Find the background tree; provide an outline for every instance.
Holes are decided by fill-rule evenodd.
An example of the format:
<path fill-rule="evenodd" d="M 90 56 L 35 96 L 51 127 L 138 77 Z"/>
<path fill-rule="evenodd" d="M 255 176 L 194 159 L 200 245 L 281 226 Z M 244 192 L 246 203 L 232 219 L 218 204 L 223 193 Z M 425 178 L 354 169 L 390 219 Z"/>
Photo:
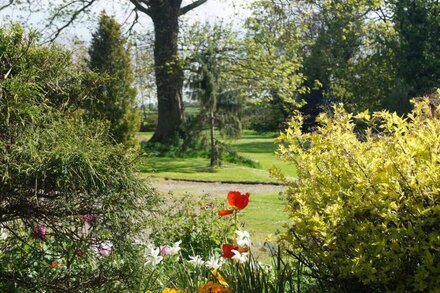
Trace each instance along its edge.
<path fill-rule="evenodd" d="M 315 117 L 322 111 L 328 110 L 333 103 L 341 100 L 350 111 L 360 111 L 367 108 L 374 110 L 387 109 L 404 113 L 409 110 L 409 97 L 427 93 L 440 85 L 437 67 L 439 47 L 438 38 L 434 37 L 439 30 L 438 17 L 439 1 L 343 1 L 337 0 L 291 1 L 282 0 L 266 1 L 257 1 L 256 13 L 250 20 L 254 27 L 269 26 L 270 35 L 291 36 L 289 44 L 297 44 L 290 53 L 285 49 L 286 45 L 277 45 L 279 57 L 278 61 L 285 56 L 298 56 L 299 64 L 298 71 L 305 79 L 304 86 L 309 89 L 296 95 L 298 100 L 305 100 L 305 104 L 301 109 L 305 120 L 304 127 L 309 128 L 315 125 Z M 261 44 L 271 44 L 266 40 Z"/>
<path fill-rule="evenodd" d="M 155 142 L 167 143 L 173 139 L 175 132 L 182 122 L 184 117 L 183 99 L 182 95 L 183 81 L 183 72 L 178 56 L 179 17 L 207 2 L 209 0 L 196 0 L 186 5 L 182 5 L 183 0 L 126 0 L 124 3 L 130 2 L 134 7 L 130 10 L 135 14 L 133 26 L 139 19 L 141 14 L 148 15 L 153 22 L 154 30 L 154 59 L 158 104 L 158 125 L 154 134 L 151 140 Z M 65 3 L 63 2 L 59 5 L 52 5 L 49 10 L 53 12 L 48 25 L 56 28 L 52 38 L 56 38 L 64 29 L 76 21 L 84 14 L 88 13 L 99 0 L 72 0 Z M 2 0 L 0 3 L 0 10 L 12 6 L 25 6 L 30 11 L 34 12 L 39 9 L 47 9 L 47 6 L 34 2 L 26 2 L 15 0 Z M 107 1 L 101 1 L 101 3 L 107 3 Z"/>
<path fill-rule="evenodd" d="M 432 93 L 436 87 L 440 87 L 440 5 L 439 1 L 433 0 L 409 1 L 411 0 L 396 1 L 392 0 L 387 2 L 388 8 L 393 14 L 389 18 L 395 24 L 395 28 L 398 35 L 398 41 L 396 47 L 396 60 L 399 75 L 404 81 L 408 91 L 406 95 L 406 99 L 416 96 L 421 96 Z"/>
<path fill-rule="evenodd" d="M 247 19 L 245 26 L 247 34 L 242 41 L 244 51 L 241 62 L 237 62 L 234 74 L 238 75 L 240 79 L 239 83 L 247 86 L 242 90 L 244 94 L 254 100 L 264 101 L 276 106 L 284 116 L 281 120 L 285 120 L 293 110 L 304 104 L 299 94 L 307 90 L 303 87 L 304 77 L 301 71 L 302 56 L 299 54 L 301 45 L 298 41 L 299 29 L 295 23 L 291 22 L 283 15 L 278 15 L 281 11 L 274 3 L 274 1 L 257 1 L 253 9 L 253 13 L 251 17 Z"/>
<path fill-rule="evenodd" d="M 209 129 L 210 149 L 210 167 L 221 164 L 221 146 L 217 140 L 215 132 L 217 130 L 221 136 L 231 138 L 237 138 L 241 132 L 241 115 L 243 108 L 243 102 L 239 92 L 233 85 L 231 81 L 231 70 L 234 59 L 235 47 L 234 47 L 236 35 L 229 28 L 219 24 L 214 26 L 206 25 L 202 27 L 195 25 L 190 29 L 191 35 L 187 41 L 186 39 L 185 45 L 189 50 L 187 59 L 190 63 L 189 82 L 192 98 L 199 102 L 200 106 L 200 113 L 196 119 L 201 123 L 206 123 Z M 200 131 L 202 125 L 203 124 L 195 125 Z"/>
<path fill-rule="evenodd" d="M 105 75 L 106 79 L 94 94 L 94 98 L 89 100 L 86 106 L 91 116 L 100 119 L 104 119 L 110 121 L 110 134 L 116 143 L 128 144 L 133 141 L 135 132 L 139 130 L 140 120 L 140 116 L 137 107 L 136 92 L 133 86 L 134 77 L 130 60 L 130 56 L 126 47 L 126 40 L 121 34 L 121 27 L 114 18 L 110 17 L 103 13 L 101 16 L 98 29 L 93 35 L 91 46 L 89 51 L 90 57 L 89 67 L 93 71 Z"/>

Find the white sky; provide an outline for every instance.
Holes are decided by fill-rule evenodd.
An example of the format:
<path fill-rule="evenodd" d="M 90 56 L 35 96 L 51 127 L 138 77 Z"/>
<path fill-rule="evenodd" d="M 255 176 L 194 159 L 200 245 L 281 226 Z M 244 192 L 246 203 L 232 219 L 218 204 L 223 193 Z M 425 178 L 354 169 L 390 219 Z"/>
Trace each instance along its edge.
<path fill-rule="evenodd" d="M 249 11 L 241 6 L 253 0 L 208 0 L 208 2 L 186 14 L 183 19 L 185 22 L 192 23 L 197 21 L 204 22 L 213 22 L 221 20 L 225 22 L 232 22 L 238 26 L 249 15 Z M 75 25 L 67 28 L 60 39 L 62 43 L 64 39 L 72 39 L 75 37 L 82 41 L 89 41 L 91 37 L 91 33 L 97 25 L 96 17 L 88 21 L 85 16 L 81 20 L 77 21 Z M 28 19 L 25 22 L 29 25 L 40 30 L 44 27 L 44 20 L 49 13 L 35 13 L 31 14 L 15 9 L 10 9 L 0 12 L 0 22 L 6 22 L 12 20 L 18 20 L 20 17 Z M 98 13 L 104 9 L 108 14 L 116 16 L 119 22 L 123 22 L 127 19 L 127 14 L 124 10 L 123 6 L 133 8 L 132 4 L 127 1 L 118 1 L 100 0 L 94 7 L 93 12 Z M 151 22 L 148 16 L 144 14 L 140 14 L 141 24 L 136 27 L 137 31 L 142 32 L 146 30 L 152 30 Z M 48 7 L 55 7 L 54 3 L 61 3 L 63 0 L 58 0 L 52 1 L 48 0 L 44 0 L 48 5 Z M 183 0 L 183 5 L 193 2 L 192 0 Z M 6 0 L 0 0 L 0 6 L 3 5 Z"/>

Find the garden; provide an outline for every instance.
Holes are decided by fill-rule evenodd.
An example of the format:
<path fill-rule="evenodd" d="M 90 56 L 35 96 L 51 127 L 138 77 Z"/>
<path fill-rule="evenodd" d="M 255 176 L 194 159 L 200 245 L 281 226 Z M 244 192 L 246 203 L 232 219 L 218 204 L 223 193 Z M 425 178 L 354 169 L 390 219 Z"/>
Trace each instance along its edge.
<path fill-rule="evenodd" d="M 235 1 L 197 0 L 113 1 L 111 6 L 100 0 L 37 2 L 0 0 L 0 234 L 0 292 L 266 293 L 331 292 L 436 292 L 440 290 L 440 47 L 438 40 L 440 7 L 437 1 L 343 1 L 335 0 L 305 1 L 265 0 Z M 203 19 L 202 15 L 222 12 L 224 19 Z"/>

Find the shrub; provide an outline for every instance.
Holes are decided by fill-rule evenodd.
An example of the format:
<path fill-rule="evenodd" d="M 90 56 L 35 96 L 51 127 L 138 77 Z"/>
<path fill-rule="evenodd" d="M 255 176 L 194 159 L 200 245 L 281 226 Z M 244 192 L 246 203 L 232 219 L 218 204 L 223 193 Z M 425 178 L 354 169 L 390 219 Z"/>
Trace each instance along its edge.
<path fill-rule="evenodd" d="M 298 177 L 295 181 L 280 177 L 288 186 L 288 204 L 290 215 L 289 229 L 285 237 L 290 242 L 292 253 L 310 268 L 315 276 L 330 289 L 343 292 L 428 291 L 440 287 L 440 195 L 440 108 L 435 108 L 426 100 L 414 102 L 414 110 L 404 118 L 388 112 L 378 112 L 371 115 L 366 111 L 355 116 L 344 111 L 341 105 L 335 106 L 333 116 L 321 115 L 318 121 L 320 125 L 315 133 L 301 133 L 302 117 L 294 118 L 285 133 L 279 138 L 284 142 L 278 150 L 282 157 L 297 164 Z M 359 128 L 365 128 L 359 132 L 355 131 Z M 366 127 L 357 127 L 361 123 Z"/>
<path fill-rule="evenodd" d="M 142 279 L 143 251 L 133 244 L 144 227 L 144 220 L 154 208 L 156 199 L 153 192 L 137 178 L 133 161 L 133 153 L 110 143 L 107 126 L 100 122 L 84 123 L 73 102 L 82 97 L 76 87 L 60 87 L 69 79 L 75 85 L 82 84 L 82 74 L 74 71 L 74 66 L 66 60 L 68 53 L 56 47 L 43 47 L 38 45 L 17 26 L 6 30 L 0 30 L 0 76 L 4 77 L 0 84 L 0 292 L 46 292 L 50 291 L 63 292 L 120 292 L 126 290 L 133 291 Z M 64 71 L 67 65 L 73 71 Z"/>

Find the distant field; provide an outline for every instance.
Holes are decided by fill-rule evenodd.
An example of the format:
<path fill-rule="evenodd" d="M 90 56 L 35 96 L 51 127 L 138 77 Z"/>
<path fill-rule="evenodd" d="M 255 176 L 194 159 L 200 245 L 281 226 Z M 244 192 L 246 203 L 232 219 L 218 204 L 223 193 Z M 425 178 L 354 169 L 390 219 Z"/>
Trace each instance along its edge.
<path fill-rule="evenodd" d="M 144 176 L 163 177 L 175 179 L 236 182 L 252 182 L 273 183 L 277 181 L 270 176 L 268 169 L 275 166 L 282 170 L 283 173 L 291 177 L 296 175 L 295 167 L 292 164 L 281 161 L 276 157 L 275 152 L 277 145 L 274 143 L 275 133 L 271 133 L 259 134 L 252 131 L 245 131 L 240 139 L 232 141 L 227 141 L 242 155 L 251 159 L 257 160 L 261 165 L 261 169 L 252 168 L 240 165 L 230 163 L 226 163 L 220 168 L 209 168 L 209 158 L 180 158 L 158 157 L 149 157 L 144 159 L 141 165 L 141 171 Z M 149 139 L 153 133 L 138 133 L 138 137 L 145 139 Z"/>

